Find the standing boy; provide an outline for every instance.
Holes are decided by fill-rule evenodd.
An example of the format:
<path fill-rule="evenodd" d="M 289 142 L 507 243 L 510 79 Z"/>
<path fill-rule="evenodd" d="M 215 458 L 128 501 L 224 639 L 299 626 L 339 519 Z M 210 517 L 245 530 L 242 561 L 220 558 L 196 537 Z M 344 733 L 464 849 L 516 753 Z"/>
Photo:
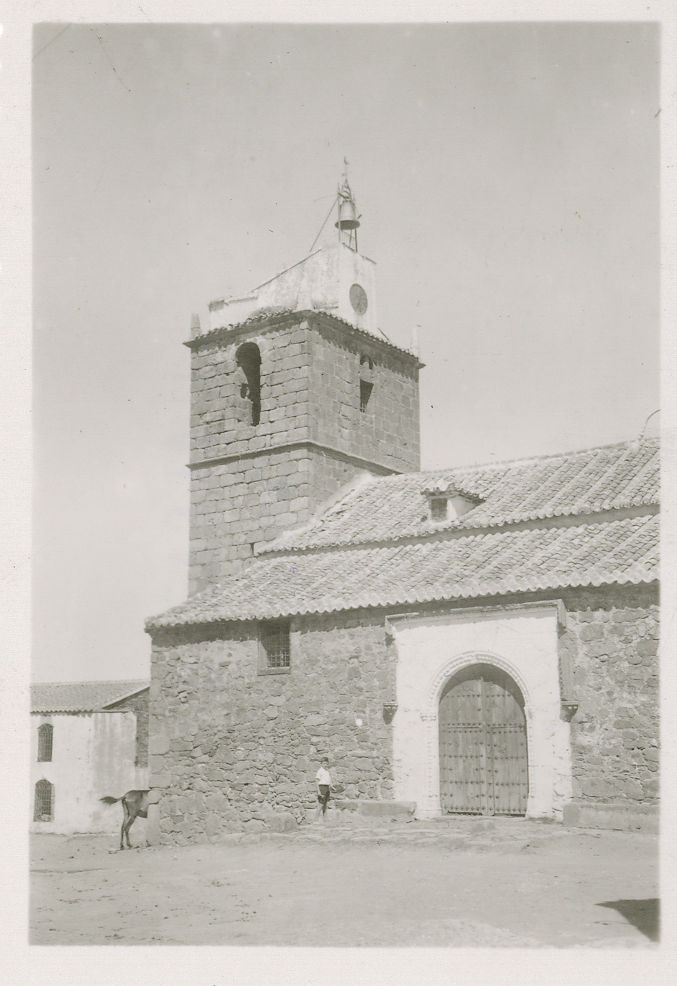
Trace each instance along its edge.
<path fill-rule="evenodd" d="M 329 757 L 323 757 L 321 763 L 316 775 L 318 808 L 317 809 L 318 816 L 321 814 L 323 820 L 324 820 L 330 795 L 330 790 L 332 785 L 331 776 L 328 768 L 329 764 Z"/>

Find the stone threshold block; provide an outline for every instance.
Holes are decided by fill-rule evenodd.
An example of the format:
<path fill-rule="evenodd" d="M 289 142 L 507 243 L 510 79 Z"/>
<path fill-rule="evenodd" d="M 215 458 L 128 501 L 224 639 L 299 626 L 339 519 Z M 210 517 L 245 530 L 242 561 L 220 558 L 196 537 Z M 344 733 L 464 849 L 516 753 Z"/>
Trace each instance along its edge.
<path fill-rule="evenodd" d="M 564 806 L 562 820 L 565 826 L 623 830 L 627 831 L 632 830 L 654 833 L 658 832 L 659 826 L 659 811 L 658 806 L 641 806 L 633 807 L 625 805 L 611 804 L 591 804 L 579 801 L 572 801 Z"/>
<path fill-rule="evenodd" d="M 354 812 L 363 817 L 381 819 L 414 819 L 416 808 L 415 802 L 401 801 L 388 801 L 364 799 L 333 799 L 334 808 L 343 811 Z"/>

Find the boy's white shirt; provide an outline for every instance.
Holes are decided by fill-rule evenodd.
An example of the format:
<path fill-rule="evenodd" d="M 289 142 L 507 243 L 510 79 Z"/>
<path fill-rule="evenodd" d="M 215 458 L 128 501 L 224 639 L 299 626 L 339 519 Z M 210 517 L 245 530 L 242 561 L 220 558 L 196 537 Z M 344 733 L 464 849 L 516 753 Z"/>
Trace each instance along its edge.
<path fill-rule="evenodd" d="M 316 776 L 316 780 L 318 784 L 322 784 L 331 785 L 331 776 L 328 770 L 324 767 L 320 767 L 317 772 Z"/>

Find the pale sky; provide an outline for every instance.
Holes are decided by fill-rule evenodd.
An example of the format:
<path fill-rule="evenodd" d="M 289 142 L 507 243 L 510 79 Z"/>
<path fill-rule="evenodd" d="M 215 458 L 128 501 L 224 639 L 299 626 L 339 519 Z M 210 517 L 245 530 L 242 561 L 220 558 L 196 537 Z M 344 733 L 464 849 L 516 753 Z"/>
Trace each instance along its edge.
<path fill-rule="evenodd" d="M 42 26 L 36 29 L 34 72 L 34 680 L 147 676 L 150 650 L 143 619 L 185 598 L 187 569 L 189 352 L 185 349 L 192 311 L 204 318 L 209 300 L 248 288 L 305 256 L 325 216 L 346 156 L 362 220 L 359 249 L 377 262 L 380 326 L 395 343 L 407 346 L 417 325 L 421 351 L 422 467 L 429 468 L 568 450 L 635 437 L 658 404 L 658 29 L 650 24 L 349 26 Z"/>

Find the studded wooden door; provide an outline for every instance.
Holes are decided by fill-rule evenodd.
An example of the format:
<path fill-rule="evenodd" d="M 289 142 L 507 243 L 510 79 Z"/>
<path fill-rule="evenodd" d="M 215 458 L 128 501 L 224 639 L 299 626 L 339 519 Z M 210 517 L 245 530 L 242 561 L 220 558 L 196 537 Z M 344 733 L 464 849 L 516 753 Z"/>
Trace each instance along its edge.
<path fill-rule="evenodd" d="M 462 813 L 486 815 L 525 815 L 528 791 L 528 776 L 526 730 L 523 696 L 515 683 L 506 673 L 488 665 L 476 665 L 455 676 L 442 694 L 439 707 L 440 791 L 442 813 Z"/>

